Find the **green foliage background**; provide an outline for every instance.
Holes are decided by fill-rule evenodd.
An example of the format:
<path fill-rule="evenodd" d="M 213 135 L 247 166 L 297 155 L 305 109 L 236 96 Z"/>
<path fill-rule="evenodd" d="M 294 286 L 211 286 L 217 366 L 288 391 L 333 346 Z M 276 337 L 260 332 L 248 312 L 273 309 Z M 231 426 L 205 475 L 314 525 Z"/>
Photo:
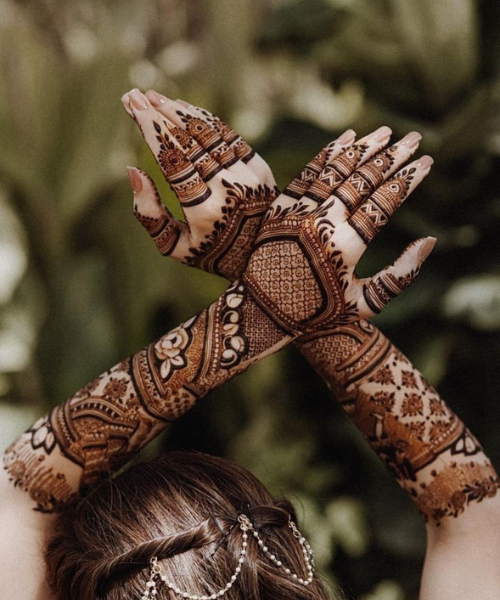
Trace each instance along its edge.
<path fill-rule="evenodd" d="M 224 281 L 161 258 L 134 219 L 124 165 L 135 164 L 151 172 L 161 185 L 165 201 L 176 210 L 173 198 L 133 124 L 121 109 L 120 96 L 132 87 L 151 88 L 205 106 L 231 123 L 268 160 L 281 187 L 326 143 L 349 126 L 362 135 L 385 123 L 399 136 L 414 128 L 424 134 L 421 150 L 435 157 L 433 172 L 368 251 L 360 270 L 370 274 L 394 258 L 408 241 L 423 235 L 436 235 L 439 244 L 413 288 L 377 318 L 377 323 L 419 367 L 480 438 L 494 462 L 500 468 L 500 369 L 500 156 L 500 6 L 496 0 L 267 0 L 78 0 L 0 0 L 0 444 L 4 447 L 32 421 L 102 371 L 207 305 L 224 287 Z M 250 468 L 277 493 L 289 495 L 297 504 L 323 573 L 350 597 L 365 600 L 416 599 L 425 543 L 421 518 L 316 377 L 293 348 L 267 360 L 218 391 L 168 431 L 146 456 L 163 446 L 195 448 L 232 457 Z"/>

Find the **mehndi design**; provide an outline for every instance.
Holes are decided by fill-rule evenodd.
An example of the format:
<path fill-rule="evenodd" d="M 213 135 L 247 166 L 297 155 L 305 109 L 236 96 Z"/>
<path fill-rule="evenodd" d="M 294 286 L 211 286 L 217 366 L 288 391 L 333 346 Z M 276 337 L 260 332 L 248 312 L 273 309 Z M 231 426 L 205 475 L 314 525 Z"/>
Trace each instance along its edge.
<path fill-rule="evenodd" d="M 425 519 L 438 523 L 446 516 L 457 517 L 470 502 L 496 495 L 500 480 L 478 441 L 409 361 L 372 325 L 365 320 L 310 336 L 301 338 L 298 342 L 303 354 L 325 380 L 361 432 L 415 503 Z"/>
<path fill-rule="evenodd" d="M 439 523 L 444 516 L 458 516 L 468 503 L 496 493 L 498 477 L 477 441 L 418 372 L 372 324 L 362 321 L 357 324 L 345 325 L 299 339 L 302 352 L 335 392 L 348 412 L 382 459 L 415 501 L 426 520 Z M 300 211 L 304 214 L 329 198 L 330 189 L 339 198 L 351 223 L 364 240 L 368 240 L 380 218 L 385 219 L 377 203 L 384 204 L 391 199 L 376 194 L 363 211 L 354 216 L 356 210 L 417 148 L 421 135 L 412 132 L 399 143 L 383 149 L 383 143 L 389 139 L 384 128 L 377 133 L 382 145 L 374 148 L 374 137 L 362 140 L 351 149 L 348 156 L 338 156 L 353 144 L 355 133 L 349 131 L 321 151 L 285 189 L 280 199 L 281 209 L 293 210 L 295 201 L 302 199 Z M 373 313 L 377 313 L 415 278 L 417 269 L 402 276 L 386 271 L 375 277 L 363 289 L 366 303 Z M 218 120 L 203 109 L 190 108 L 212 125 Z M 432 244 L 421 250 L 423 257 Z M 398 191 L 395 185 L 389 193 Z M 306 203 L 304 196 L 314 201 Z"/>
<path fill-rule="evenodd" d="M 39 421 L 8 448 L 4 457 L 4 465 L 14 483 L 29 493 L 35 502 L 38 510 L 49 512 L 58 510 L 72 499 L 76 493 L 95 483 L 102 477 L 125 463 L 169 424 L 190 409 L 197 400 L 266 355 L 279 349 L 291 339 L 266 315 L 258 308 L 241 283 L 236 282 L 212 305 L 127 360 L 120 363 L 83 388 L 67 401 L 53 410 L 48 417 Z M 62 455 L 79 467 L 78 477 L 68 478 L 62 473 L 61 464 Z"/>
<path fill-rule="evenodd" d="M 280 349 L 301 333 L 315 331 L 325 326 L 343 324 L 372 312 L 362 296 L 365 283 L 354 278 L 354 267 L 366 247 L 334 200 L 325 202 L 308 214 L 307 209 L 314 200 L 305 197 L 294 199 L 284 193 L 271 206 L 256 246 L 241 279 L 234 282 L 211 306 L 133 356 L 102 375 L 52 411 L 49 417 L 23 435 L 10 446 L 5 455 L 5 466 L 13 482 L 31 494 L 39 510 L 54 511 L 70 501 L 72 496 L 124 463 L 170 423 L 189 409 L 198 399 L 265 356 Z M 421 261 L 415 249 L 422 245 L 417 244 L 392 268 L 402 276 L 416 270 Z M 428 167 L 415 164 L 415 177 L 396 200 L 401 203 L 428 171 Z M 142 128 L 149 126 L 157 133 L 154 122 L 145 117 Z M 343 151 L 341 146 L 329 154 L 332 161 Z M 372 149 L 381 143 L 370 138 Z M 369 155 L 369 148 L 357 154 Z M 179 164 L 187 162 L 185 153 Z"/>
<path fill-rule="evenodd" d="M 213 118 L 218 127 L 213 128 L 188 108 L 178 103 L 160 104 L 157 111 L 145 98 L 134 101 L 125 96 L 124 106 L 137 123 L 184 210 L 186 223 L 176 220 L 161 202 L 152 180 L 142 171 L 132 170 L 131 176 L 136 182 L 134 212 L 136 217 L 153 238 L 160 252 L 166 256 L 171 256 L 189 265 L 198 267 L 234 280 L 240 276 L 247 262 L 263 216 L 269 205 L 279 193 L 269 168 L 256 153 L 227 127 Z M 253 169 L 260 171 L 258 177 Z"/>

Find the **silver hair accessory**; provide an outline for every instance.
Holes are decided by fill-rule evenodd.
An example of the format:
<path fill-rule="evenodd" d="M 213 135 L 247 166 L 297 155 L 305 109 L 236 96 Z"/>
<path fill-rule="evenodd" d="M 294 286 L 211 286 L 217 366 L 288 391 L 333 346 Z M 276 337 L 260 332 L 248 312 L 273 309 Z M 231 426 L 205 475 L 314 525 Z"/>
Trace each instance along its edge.
<path fill-rule="evenodd" d="M 288 526 L 292 529 L 293 535 L 299 542 L 304 556 L 308 575 L 305 579 L 294 573 L 279 560 L 267 547 L 248 516 L 242 513 L 238 517 L 237 521 L 242 532 L 242 546 L 238 560 L 238 564 L 229 581 L 224 587 L 209 595 L 192 595 L 176 586 L 173 582 L 169 581 L 165 575 L 161 573 L 161 569 L 156 556 L 150 560 L 150 576 L 140 600 L 155 600 L 157 593 L 157 585 L 162 581 L 173 593 L 186 600 L 216 600 L 224 596 L 232 587 L 239 575 L 246 559 L 248 543 L 248 531 L 251 531 L 260 549 L 266 557 L 295 581 L 305 586 L 311 585 L 314 575 L 314 554 L 308 542 L 302 535 L 293 521 L 289 519 Z"/>

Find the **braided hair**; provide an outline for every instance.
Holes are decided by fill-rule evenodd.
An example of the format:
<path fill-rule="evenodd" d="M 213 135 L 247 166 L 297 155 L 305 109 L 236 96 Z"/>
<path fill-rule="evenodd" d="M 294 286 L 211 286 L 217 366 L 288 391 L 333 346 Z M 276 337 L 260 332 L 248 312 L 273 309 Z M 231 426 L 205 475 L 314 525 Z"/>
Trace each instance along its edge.
<path fill-rule="evenodd" d="M 254 526 L 275 554 L 295 572 L 304 572 L 304 558 L 288 524 L 290 519 L 297 521 L 292 505 L 286 500 L 274 499 L 261 482 L 246 470 L 227 460 L 195 452 L 178 451 L 167 453 L 151 462 L 136 465 L 115 478 L 104 481 L 86 496 L 59 516 L 53 538 L 49 541 L 46 552 L 48 578 L 58 600 L 134 600 L 141 597 L 148 578 L 151 558 L 157 557 L 168 579 L 191 594 L 204 595 L 222 587 L 230 578 L 241 551 L 242 538 L 237 519 L 241 512 L 249 514 Z M 332 600 L 317 576 L 307 588 L 296 583 L 266 559 L 254 544 L 249 544 L 247 560 L 236 585 L 225 595 L 225 600 L 283 600 Z M 166 586 L 158 589 L 157 600 L 178 599 Z"/>

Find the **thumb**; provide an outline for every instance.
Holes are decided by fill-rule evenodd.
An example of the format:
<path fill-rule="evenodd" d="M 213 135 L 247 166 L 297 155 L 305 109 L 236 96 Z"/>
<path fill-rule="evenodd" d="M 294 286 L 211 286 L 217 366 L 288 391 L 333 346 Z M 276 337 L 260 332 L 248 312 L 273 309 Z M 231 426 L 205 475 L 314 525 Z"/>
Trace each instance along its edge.
<path fill-rule="evenodd" d="M 432 251 L 437 239 L 433 237 L 427 237 L 412 242 L 394 263 L 382 270 L 371 278 L 363 280 L 363 297 L 365 306 L 361 307 L 360 314 L 365 318 L 378 314 L 389 302 L 397 296 L 413 282 L 417 276 L 423 263 Z"/>
<path fill-rule="evenodd" d="M 157 190 L 152 180 L 145 172 L 133 167 L 127 167 L 128 176 L 134 193 L 134 215 L 139 222 L 146 230 L 153 239 L 158 249 L 162 255 L 172 255 L 176 258 L 178 247 L 181 237 L 185 237 L 187 233 L 187 225 L 175 219 L 164 204 L 160 200 Z"/>

